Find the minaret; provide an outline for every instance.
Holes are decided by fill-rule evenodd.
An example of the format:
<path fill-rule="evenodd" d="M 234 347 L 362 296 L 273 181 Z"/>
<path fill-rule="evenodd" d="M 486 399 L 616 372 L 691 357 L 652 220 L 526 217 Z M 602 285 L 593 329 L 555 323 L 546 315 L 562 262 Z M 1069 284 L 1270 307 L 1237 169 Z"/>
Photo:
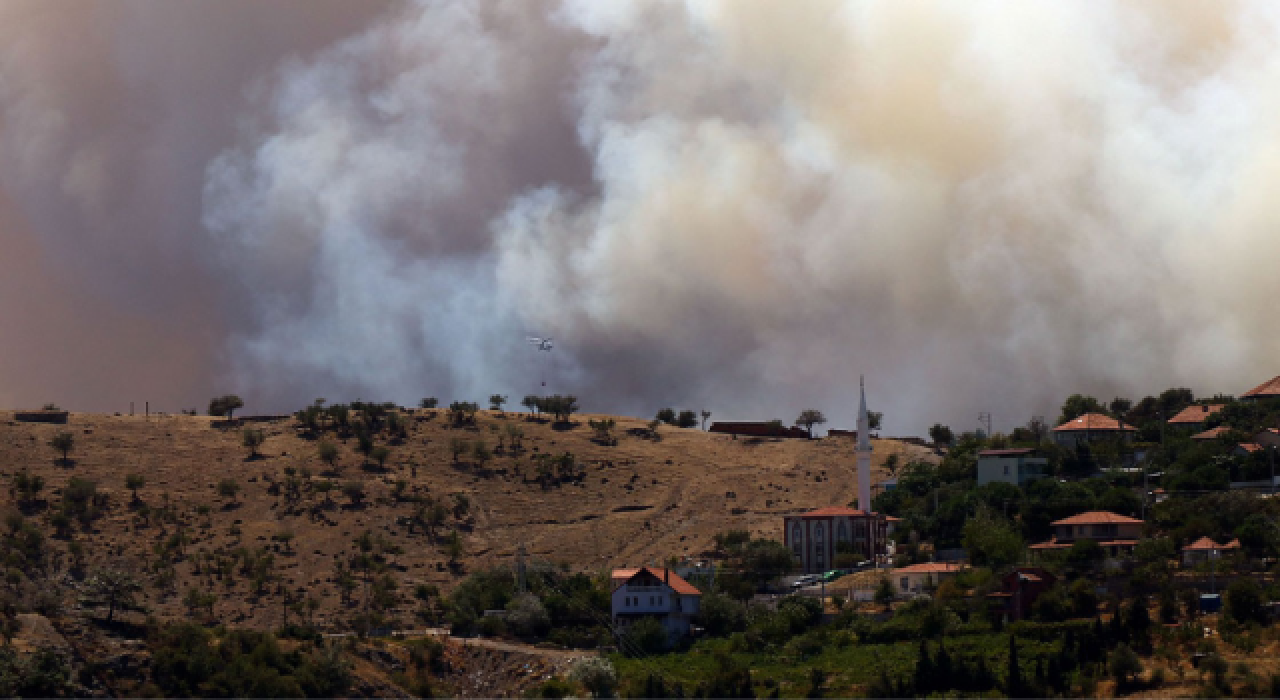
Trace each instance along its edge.
<path fill-rule="evenodd" d="M 871 472 L 870 468 L 872 452 L 870 437 L 869 420 L 866 405 L 864 380 L 860 376 L 860 404 L 857 422 L 857 445 L 856 449 L 857 459 L 858 489 L 858 509 L 871 513 Z"/>

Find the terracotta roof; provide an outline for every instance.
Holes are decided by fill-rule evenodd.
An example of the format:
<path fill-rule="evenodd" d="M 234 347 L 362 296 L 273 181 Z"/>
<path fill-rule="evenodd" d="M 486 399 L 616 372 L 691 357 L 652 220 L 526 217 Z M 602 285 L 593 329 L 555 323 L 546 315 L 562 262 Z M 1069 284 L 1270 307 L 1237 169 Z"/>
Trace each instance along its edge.
<path fill-rule="evenodd" d="M 1261 451 L 1263 449 L 1261 445 L 1257 443 L 1239 443 L 1238 448 L 1243 450 L 1248 453 L 1251 453 Z"/>
<path fill-rule="evenodd" d="M 664 568 L 646 567 L 614 569 L 611 574 L 611 582 L 613 590 L 628 582 L 642 571 L 646 571 L 658 579 L 663 581 L 677 593 L 688 595 L 701 595 L 700 591 L 674 572 Z"/>
<path fill-rule="evenodd" d="M 1063 525 L 1119 524 L 1143 524 L 1141 520 L 1105 511 L 1089 511 L 1050 523 L 1054 526 Z"/>
<path fill-rule="evenodd" d="M 1014 449 L 999 449 L 983 450 L 978 453 L 978 457 L 991 456 L 1019 456 L 1034 453 L 1036 450 L 1029 448 L 1018 448 Z"/>
<path fill-rule="evenodd" d="M 890 516 L 886 516 L 885 519 L 890 522 L 901 522 L 902 519 L 898 517 Z"/>
<path fill-rule="evenodd" d="M 1240 549 L 1240 544 L 1238 539 L 1233 539 L 1228 543 L 1224 545 L 1220 545 L 1213 540 L 1207 537 L 1203 537 L 1189 545 L 1183 548 L 1183 551 L 1205 551 L 1231 549 Z"/>
<path fill-rule="evenodd" d="M 927 562 L 894 569 L 892 573 L 897 574 L 907 573 L 912 574 L 945 573 L 956 573 L 967 567 L 962 564 L 954 562 Z"/>
<path fill-rule="evenodd" d="M 1056 432 L 1097 431 L 1135 431 L 1135 429 L 1109 416 L 1098 413 L 1088 413 L 1064 423 L 1052 430 Z"/>
<path fill-rule="evenodd" d="M 1027 548 L 1036 550 L 1053 549 L 1067 549 L 1073 546 L 1075 542 L 1059 542 L 1055 537 L 1046 542 L 1031 545 Z M 1112 546 L 1135 546 L 1138 540 L 1129 539 L 1119 540 L 1113 540 L 1099 541 L 1098 544 L 1103 547 Z"/>
<path fill-rule="evenodd" d="M 1185 408 L 1166 422 L 1170 424 L 1198 424 L 1204 422 L 1204 420 L 1220 411 L 1226 404 L 1211 404 L 1207 405 L 1193 405 Z"/>
<path fill-rule="evenodd" d="M 843 506 L 829 506 L 800 514 L 798 517 L 805 518 L 831 517 L 840 516 L 864 517 L 870 514 L 864 511 Z"/>
<path fill-rule="evenodd" d="M 1256 398 L 1280 396 L 1280 375 L 1242 394 L 1242 398 Z"/>
<path fill-rule="evenodd" d="M 1224 433 L 1228 432 L 1230 428 L 1226 426 L 1219 426 L 1191 436 L 1193 440 L 1209 440 L 1218 438 Z"/>

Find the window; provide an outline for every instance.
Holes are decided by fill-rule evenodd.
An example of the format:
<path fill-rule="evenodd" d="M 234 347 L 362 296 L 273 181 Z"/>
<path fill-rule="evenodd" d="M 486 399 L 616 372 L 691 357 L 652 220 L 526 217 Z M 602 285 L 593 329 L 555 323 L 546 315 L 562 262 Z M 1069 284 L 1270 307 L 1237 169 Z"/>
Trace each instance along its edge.
<path fill-rule="evenodd" d="M 900 580 L 900 586 L 901 590 L 905 591 L 909 590 L 909 577 L 902 577 Z"/>
<path fill-rule="evenodd" d="M 629 596 L 625 598 L 625 602 L 624 606 L 629 608 L 631 604 L 631 600 Z"/>
<path fill-rule="evenodd" d="M 1009 466 L 1007 464 L 1003 466 L 1003 474 L 1007 477 L 1010 473 Z"/>
<path fill-rule="evenodd" d="M 846 542 L 849 540 L 846 522 L 842 521 L 839 524 L 837 540 L 841 542 Z"/>

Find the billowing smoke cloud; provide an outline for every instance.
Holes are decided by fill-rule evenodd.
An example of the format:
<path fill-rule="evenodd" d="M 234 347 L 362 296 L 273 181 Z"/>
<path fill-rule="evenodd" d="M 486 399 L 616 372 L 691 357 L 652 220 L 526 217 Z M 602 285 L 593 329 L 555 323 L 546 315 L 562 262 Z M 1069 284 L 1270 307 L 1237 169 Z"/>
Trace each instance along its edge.
<path fill-rule="evenodd" d="M 233 387 L 268 409 L 315 398 L 478 398 L 548 389 L 576 392 L 590 409 L 648 414 L 662 405 L 711 409 L 720 417 L 788 418 L 811 405 L 851 424 L 859 373 L 892 432 L 918 431 L 934 419 L 972 428 L 977 411 L 994 411 L 998 427 L 1049 413 L 1066 392 L 1137 395 L 1181 383 L 1203 391 L 1237 392 L 1275 373 L 1280 337 L 1267 312 L 1280 287 L 1270 261 L 1280 253 L 1280 207 L 1268 191 L 1280 164 L 1280 13 L 1271 4 L 1175 2 L 1109 4 L 676 2 L 334 4 L 313 15 L 312 3 L 111 4 L 110 18 L 31 10 L 1 22 L 0 119 L 0 234 L 18 240 L 17 266 L 35 281 L 0 285 L 0 320 L 40 339 L 0 358 L 0 399 L 36 400 L 26 377 L 49 376 L 49 342 L 72 347 L 54 358 L 82 378 L 66 385 L 74 400 L 113 401 L 122 377 L 160 376 L 175 398 Z M 97 343 L 106 343 L 112 381 L 85 370 Z M 556 337 L 549 359 L 523 342 L 531 332 Z M 86 320 L 94 343 L 74 342 L 65 317 Z M 115 333 L 117 315 L 137 330 Z"/>

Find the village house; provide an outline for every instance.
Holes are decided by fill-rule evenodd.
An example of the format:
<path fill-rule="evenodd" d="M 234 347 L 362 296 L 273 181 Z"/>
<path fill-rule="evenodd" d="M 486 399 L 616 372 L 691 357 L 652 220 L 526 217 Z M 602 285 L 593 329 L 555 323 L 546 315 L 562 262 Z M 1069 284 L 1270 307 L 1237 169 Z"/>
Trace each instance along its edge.
<path fill-rule="evenodd" d="M 616 630 L 624 631 L 641 618 L 650 617 L 662 623 L 667 632 L 669 645 L 673 645 L 689 634 L 692 620 L 699 612 L 701 592 L 674 572 L 666 568 L 640 567 L 613 570 L 611 574 L 611 601 L 612 619 Z"/>
<path fill-rule="evenodd" d="M 1050 589 L 1056 583 L 1056 577 L 1047 570 L 1036 567 L 1017 567 L 1001 578 L 1001 590 L 987 596 L 1005 616 L 1008 621 L 1017 621 L 1029 616 L 1032 606 L 1039 596 Z"/>
<path fill-rule="evenodd" d="M 1228 426 L 1218 426 L 1193 435 L 1192 434 L 1191 439 L 1197 441 L 1203 442 L 1208 441 L 1215 440 L 1231 430 Z"/>
<path fill-rule="evenodd" d="M 1191 567 L 1207 561 L 1218 560 L 1225 554 L 1230 554 L 1240 550 L 1241 545 L 1237 539 L 1233 539 L 1224 546 L 1207 537 L 1203 537 L 1193 543 L 1182 548 L 1182 566 Z"/>
<path fill-rule="evenodd" d="M 1079 445 L 1103 439 L 1118 439 L 1128 443 L 1133 440 L 1137 432 L 1135 428 L 1104 414 L 1096 413 L 1088 413 L 1063 423 L 1051 431 L 1054 442 L 1063 447 L 1074 448 Z"/>
<path fill-rule="evenodd" d="M 1114 557 L 1124 554 L 1129 554 L 1142 536 L 1144 521 L 1105 511 L 1090 511 L 1050 523 L 1054 534 L 1049 541 L 1033 545 L 1029 548 L 1034 552 L 1068 549 L 1081 540 L 1092 540 L 1102 547 L 1109 557 Z"/>
<path fill-rule="evenodd" d="M 1269 428 L 1257 433 L 1254 437 L 1253 442 L 1264 448 L 1275 448 L 1280 447 L 1280 430 L 1273 428 Z"/>
<path fill-rule="evenodd" d="M 1242 395 L 1240 399 L 1247 400 L 1253 400 L 1280 397 L 1280 375 L 1255 387 Z"/>
<path fill-rule="evenodd" d="M 1208 404 L 1204 405 L 1192 405 L 1185 408 L 1166 422 L 1172 428 L 1184 429 L 1195 432 L 1204 431 L 1206 422 L 1210 417 L 1221 411 L 1225 404 Z"/>
<path fill-rule="evenodd" d="M 979 486 L 997 481 L 1004 482 L 1020 487 L 1029 482 L 1046 476 L 1048 471 L 1048 459 L 1037 455 L 1036 450 L 1027 448 L 1021 449 L 996 449 L 979 451 L 977 462 L 977 482 Z"/>
<path fill-rule="evenodd" d="M 894 569 L 891 576 L 891 580 L 895 585 L 896 591 L 900 594 L 918 594 L 927 592 L 939 585 L 944 581 L 953 578 L 967 567 L 963 562 L 927 562 Z"/>
<path fill-rule="evenodd" d="M 841 506 L 831 506 L 796 515 L 784 516 L 784 543 L 795 555 L 804 573 L 822 573 L 830 569 L 841 543 L 847 544 L 853 552 L 867 559 L 887 554 L 888 522 L 884 515 Z"/>

